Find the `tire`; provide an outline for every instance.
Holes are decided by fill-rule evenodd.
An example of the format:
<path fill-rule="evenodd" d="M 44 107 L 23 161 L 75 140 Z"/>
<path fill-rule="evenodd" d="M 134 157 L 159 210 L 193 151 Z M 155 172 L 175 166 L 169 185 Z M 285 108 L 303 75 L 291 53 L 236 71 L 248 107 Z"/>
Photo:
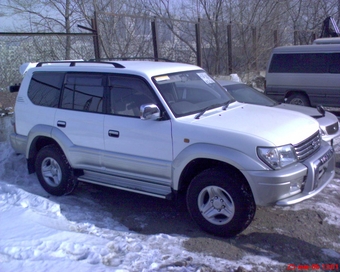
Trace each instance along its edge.
<path fill-rule="evenodd" d="M 72 193 L 77 186 L 78 182 L 74 175 L 73 170 L 67 160 L 65 155 L 60 148 L 55 145 L 49 145 L 42 148 L 38 153 L 35 162 L 35 167 L 38 179 L 42 187 L 49 193 L 57 196 L 66 195 Z"/>
<path fill-rule="evenodd" d="M 287 103 L 296 105 L 305 106 L 309 107 L 310 106 L 310 102 L 307 96 L 303 94 L 297 93 L 292 93 L 287 99 Z"/>
<path fill-rule="evenodd" d="M 237 235 L 249 226 L 255 216 L 256 206 L 254 199 L 249 186 L 244 178 L 239 174 L 233 171 L 227 172 L 226 170 L 218 168 L 212 168 L 204 171 L 195 177 L 190 184 L 187 193 L 187 206 L 190 214 L 196 223 L 204 230 L 215 235 L 225 237 L 231 237 Z"/>

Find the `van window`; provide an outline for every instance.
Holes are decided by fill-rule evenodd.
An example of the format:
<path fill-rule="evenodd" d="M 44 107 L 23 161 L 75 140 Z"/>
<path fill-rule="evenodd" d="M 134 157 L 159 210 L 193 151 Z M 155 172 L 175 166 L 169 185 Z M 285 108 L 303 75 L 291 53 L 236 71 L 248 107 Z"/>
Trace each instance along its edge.
<path fill-rule="evenodd" d="M 70 109 L 83 111 L 96 112 L 103 112 L 103 105 L 104 87 L 106 76 L 101 74 L 77 73 L 67 74 L 66 77 L 64 87 L 62 103 L 61 107 L 65 109 Z"/>
<path fill-rule="evenodd" d="M 56 72 L 35 72 L 32 77 L 28 90 L 28 96 L 32 103 L 36 105 L 51 107 L 58 107 L 59 100 L 60 96 L 60 92 L 63 80 L 64 73 Z"/>
<path fill-rule="evenodd" d="M 334 53 L 329 55 L 332 57 L 330 57 L 329 62 L 329 73 L 340 73 L 340 53 Z"/>
<path fill-rule="evenodd" d="M 318 53 L 301 53 L 297 54 L 292 53 L 288 54 L 277 54 L 273 55 L 270 67 L 269 68 L 269 73 L 328 73 L 328 59 L 329 55 L 333 55 L 334 54 Z"/>

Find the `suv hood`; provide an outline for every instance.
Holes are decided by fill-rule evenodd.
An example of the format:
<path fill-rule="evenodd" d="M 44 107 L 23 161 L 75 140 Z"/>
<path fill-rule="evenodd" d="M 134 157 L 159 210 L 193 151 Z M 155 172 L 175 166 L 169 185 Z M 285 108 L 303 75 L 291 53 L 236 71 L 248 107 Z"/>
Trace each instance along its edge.
<path fill-rule="evenodd" d="M 319 130 L 319 125 L 317 121 L 307 115 L 297 112 L 263 106 L 254 105 L 235 102 L 228 107 L 225 111 L 220 108 L 207 112 L 198 119 L 192 120 L 192 125 L 200 126 L 203 130 L 202 133 L 206 134 L 208 129 L 212 141 L 217 144 L 221 140 L 224 145 L 226 141 L 224 132 L 228 130 L 228 142 L 232 141 L 241 142 L 239 137 L 247 138 L 257 142 L 257 145 L 278 146 L 289 144 L 297 144 L 305 140 Z"/>

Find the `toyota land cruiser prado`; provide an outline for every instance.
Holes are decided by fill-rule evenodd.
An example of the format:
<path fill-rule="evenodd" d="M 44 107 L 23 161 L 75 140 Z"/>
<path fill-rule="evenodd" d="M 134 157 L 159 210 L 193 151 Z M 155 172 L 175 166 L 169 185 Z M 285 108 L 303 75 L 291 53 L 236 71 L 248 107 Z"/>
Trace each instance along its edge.
<path fill-rule="evenodd" d="M 35 172 L 42 187 L 49 193 L 55 195 L 71 194 L 79 181 L 102 185 L 168 199 L 175 199 L 179 193 L 185 193 L 188 210 L 192 217 L 202 229 L 213 234 L 228 237 L 238 234 L 248 226 L 253 219 L 257 205 L 290 205 L 311 197 L 320 192 L 333 178 L 335 163 L 332 147 L 321 140 L 318 122 L 306 115 L 296 112 L 237 102 L 201 68 L 187 64 L 138 61 L 107 62 L 63 61 L 25 65 L 21 69 L 25 75 L 20 87 L 15 106 L 15 132 L 11 136 L 11 144 L 16 152 L 25 154 L 29 173 Z"/>

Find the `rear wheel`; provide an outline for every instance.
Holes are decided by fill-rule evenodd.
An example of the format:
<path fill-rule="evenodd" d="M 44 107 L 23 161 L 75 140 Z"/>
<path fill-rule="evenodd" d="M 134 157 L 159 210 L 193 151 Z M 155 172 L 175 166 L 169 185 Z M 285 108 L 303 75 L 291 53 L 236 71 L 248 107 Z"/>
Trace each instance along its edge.
<path fill-rule="evenodd" d="M 38 178 L 41 185 L 47 192 L 53 195 L 59 196 L 69 194 L 73 192 L 76 187 L 78 183 L 76 178 L 71 167 L 68 162 L 65 155 L 60 148 L 55 145 L 50 145 L 44 147 L 38 152 L 35 163 L 35 167 Z"/>
<path fill-rule="evenodd" d="M 205 170 L 194 178 L 190 184 L 187 193 L 187 203 L 188 209 L 192 217 L 201 228 L 206 231 L 219 236 L 228 237 L 234 236 L 247 228 L 254 218 L 256 207 L 250 188 L 245 179 L 239 174 L 232 171 L 228 172 L 219 168 Z"/>
<path fill-rule="evenodd" d="M 287 99 L 287 103 L 296 105 L 305 106 L 310 106 L 310 102 L 307 96 L 303 94 L 297 93 L 292 93 Z"/>

